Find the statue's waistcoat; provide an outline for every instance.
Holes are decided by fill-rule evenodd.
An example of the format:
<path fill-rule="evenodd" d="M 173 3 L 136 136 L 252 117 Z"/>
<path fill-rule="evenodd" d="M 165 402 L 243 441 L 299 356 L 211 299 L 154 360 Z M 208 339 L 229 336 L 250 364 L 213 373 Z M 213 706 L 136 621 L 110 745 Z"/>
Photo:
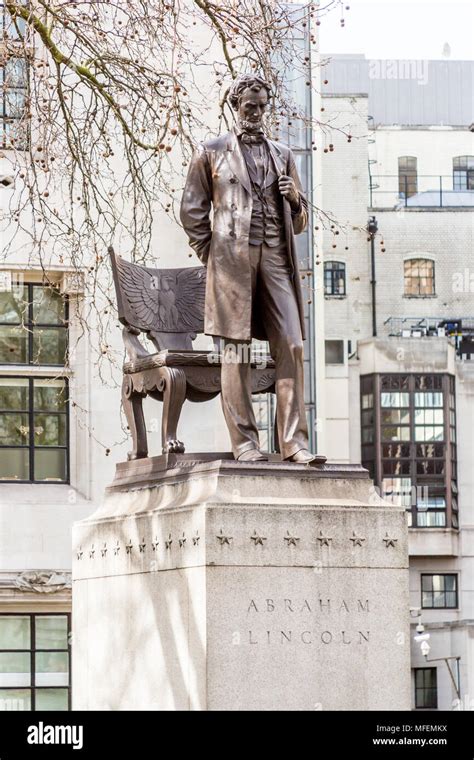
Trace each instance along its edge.
<path fill-rule="evenodd" d="M 278 185 L 278 177 L 266 145 L 263 143 L 254 147 L 242 146 L 242 151 L 250 179 L 252 192 L 252 211 L 250 223 L 249 240 L 249 245 L 259 245 L 263 243 L 271 247 L 278 246 L 285 238 L 282 197 Z"/>

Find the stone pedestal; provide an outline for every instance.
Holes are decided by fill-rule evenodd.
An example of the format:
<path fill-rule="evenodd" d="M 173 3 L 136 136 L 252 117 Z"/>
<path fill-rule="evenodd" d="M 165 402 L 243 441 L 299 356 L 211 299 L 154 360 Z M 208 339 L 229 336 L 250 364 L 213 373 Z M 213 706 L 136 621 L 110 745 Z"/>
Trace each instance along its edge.
<path fill-rule="evenodd" d="M 237 463 L 228 455 L 171 455 L 121 464 L 100 510 L 74 527 L 73 588 L 73 709 L 256 710 L 410 710 L 409 618 L 407 532 L 405 512 L 382 501 L 374 492 L 366 471 L 359 466 L 331 465 L 316 468 L 273 461 L 262 464 Z"/>

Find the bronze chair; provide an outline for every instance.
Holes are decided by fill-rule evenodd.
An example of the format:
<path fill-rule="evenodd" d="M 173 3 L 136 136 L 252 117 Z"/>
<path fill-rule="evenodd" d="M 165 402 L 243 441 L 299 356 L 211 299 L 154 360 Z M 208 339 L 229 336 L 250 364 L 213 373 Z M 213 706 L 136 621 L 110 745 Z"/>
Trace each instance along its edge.
<path fill-rule="evenodd" d="M 147 435 L 141 400 L 147 395 L 163 403 L 162 428 L 162 453 L 184 453 L 185 445 L 177 436 L 177 428 L 184 399 L 196 402 L 208 401 L 220 393 L 221 385 L 220 380 L 221 358 L 218 348 L 218 339 L 214 339 L 214 351 L 193 350 L 193 341 L 204 329 L 204 314 L 206 271 L 204 266 L 169 269 L 154 269 L 133 264 L 116 255 L 111 246 L 109 251 L 114 279 L 119 320 L 124 325 L 123 338 L 128 359 L 123 367 L 122 401 L 134 447 L 127 457 L 132 460 L 148 456 Z M 252 393 L 275 392 L 275 378 L 274 363 L 270 356 L 265 356 L 252 363 Z M 153 343 L 158 352 L 151 354 L 147 352 L 138 337 L 143 332 Z"/>

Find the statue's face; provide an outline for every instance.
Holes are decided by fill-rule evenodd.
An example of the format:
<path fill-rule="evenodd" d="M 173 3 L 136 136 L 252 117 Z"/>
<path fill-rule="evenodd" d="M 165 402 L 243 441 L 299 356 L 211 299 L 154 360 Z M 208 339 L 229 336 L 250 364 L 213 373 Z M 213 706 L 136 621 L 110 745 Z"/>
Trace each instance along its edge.
<path fill-rule="evenodd" d="M 248 89 L 243 92 L 240 101 L 238 111 L 238 117 L 240 126 L 247 132 L 255 132 L 260 131 L 263 127 L 263 118 L 268 102 L 268 95 L 266 89 L 263 88 L 258 91 Z"/>

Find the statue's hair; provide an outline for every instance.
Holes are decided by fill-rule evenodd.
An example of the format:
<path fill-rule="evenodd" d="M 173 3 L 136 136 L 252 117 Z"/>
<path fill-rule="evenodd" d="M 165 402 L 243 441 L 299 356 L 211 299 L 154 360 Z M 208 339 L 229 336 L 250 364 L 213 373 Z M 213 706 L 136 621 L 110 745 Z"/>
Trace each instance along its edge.
<path fill-rule="evenodd" d="M 243 92 L 248 89 L 258 91 L 264 88 L 270 97 L 271 91 L 271 85 L 262 78 L 252 74 L 242 75 L 235 80 L 229 92 L 228 98 L 231 106 L 234 110 L 238 109 Z"/>

